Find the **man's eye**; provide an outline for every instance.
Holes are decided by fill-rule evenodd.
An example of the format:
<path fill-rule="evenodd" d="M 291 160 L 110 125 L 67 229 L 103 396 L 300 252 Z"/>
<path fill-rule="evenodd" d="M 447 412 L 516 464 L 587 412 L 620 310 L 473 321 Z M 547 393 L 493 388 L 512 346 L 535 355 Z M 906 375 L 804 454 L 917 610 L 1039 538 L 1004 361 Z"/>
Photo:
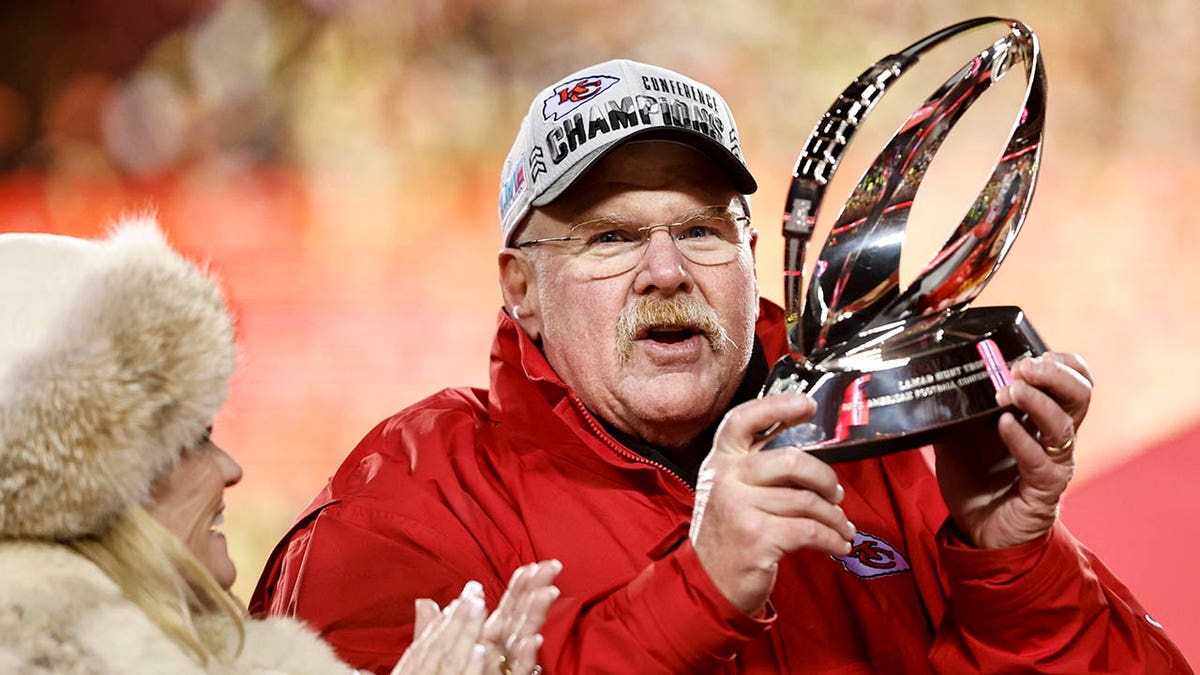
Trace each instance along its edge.
<path fill-rule="evenodd" d="M 677 238 L 681 240 L 688 239 L 719 238 L 726 240 L 736 239 L 736 225 L 728 219 L 712 215 L 705 215 L 691 218 L 680 223 L 677 230 Z"/>
<path fill-rule="evenodd" d="M 586 241 L 588 245 L 623 243 L 633 241 L 629 232 L 623 229 L 616 228 L 598 231 L 589 236 Z"/>
<path fill-rule="evenodd" d="M 700 223 L 695 223 L 688 225 L 680 230 L 678 235 L 678 239 L 699 239 L 716 236 L 716 230 L 708 224 Z"/>

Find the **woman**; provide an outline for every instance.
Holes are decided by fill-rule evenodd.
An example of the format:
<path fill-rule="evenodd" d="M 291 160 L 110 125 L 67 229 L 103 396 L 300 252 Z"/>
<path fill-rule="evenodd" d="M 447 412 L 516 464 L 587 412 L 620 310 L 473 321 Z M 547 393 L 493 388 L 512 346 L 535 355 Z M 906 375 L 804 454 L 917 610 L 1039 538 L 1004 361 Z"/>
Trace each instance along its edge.
<path fill-rule="evenodd" d="M 241 466 L 210 439 L 211 422 L 224 400 L 234 362 L 234 330 L 221 293 L 211 278 L 170 250 L 152 219 L 122 225 L 107 241 L 92 241 L 48 235 L 0 234 L 0 673 L 341 673 L 354 672 L 302 624 L 285 619 L 249 620 L 228 591 L 236 573 L 221 532 L 224 489 L 241 480 Z M 430 601 L 418 602 L 418 638 L 393 673 L 533 673 L 541 623 L 558 590 L 550 584 L 561 567 L 552 561 L 518 569 L 493 615 L 487 616 L 479 584 L 471 584 L 443 611 Z"/>

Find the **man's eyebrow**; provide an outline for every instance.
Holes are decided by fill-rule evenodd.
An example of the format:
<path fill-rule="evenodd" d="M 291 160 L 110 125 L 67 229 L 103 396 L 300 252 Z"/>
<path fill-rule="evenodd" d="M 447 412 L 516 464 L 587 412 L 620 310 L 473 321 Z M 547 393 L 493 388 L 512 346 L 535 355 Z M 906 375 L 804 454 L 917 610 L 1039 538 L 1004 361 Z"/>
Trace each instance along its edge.
<path fill-rule="evenodd" d="M 581 225 L 605 224 L 618 225 L 629 225 L 638 226 L 642 225 L 640 220 L 613 214 L 606 214 L 588 218 L 584 218 L 569 224 L 571 228 Z M 740 216 L 727 205 L 708 205 L 685 211 L 673 217 L 668 223 L 678 223 L 693 217 L 717 214 L 729 214 Z"/>
<path fill-rule="evenodd" d="M 607 214 L 589 218 L 585 218 L 569 224 L 569 227 L 573 228 L 582 225 L 597 225 L 601 224 L 618 225 L 637 225 L 640 223 L 634 219 L 622 216 L 611 214 Z"/>

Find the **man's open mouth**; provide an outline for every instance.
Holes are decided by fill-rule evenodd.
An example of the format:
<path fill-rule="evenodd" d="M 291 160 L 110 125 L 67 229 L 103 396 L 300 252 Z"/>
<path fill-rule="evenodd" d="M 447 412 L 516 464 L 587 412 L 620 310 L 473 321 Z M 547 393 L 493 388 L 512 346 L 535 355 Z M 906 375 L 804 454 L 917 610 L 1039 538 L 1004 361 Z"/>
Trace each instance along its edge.
<path fill-rule="evenodd" d="M 703 331 L 699 327 L 691 326 L 662 325 L 658 326 L 649 326 L 640 330 L 637 335 L 636 340 L 651 340 L 662 343 L 671 344 L 685 341 L 696 335 L 702 335 Z"/>

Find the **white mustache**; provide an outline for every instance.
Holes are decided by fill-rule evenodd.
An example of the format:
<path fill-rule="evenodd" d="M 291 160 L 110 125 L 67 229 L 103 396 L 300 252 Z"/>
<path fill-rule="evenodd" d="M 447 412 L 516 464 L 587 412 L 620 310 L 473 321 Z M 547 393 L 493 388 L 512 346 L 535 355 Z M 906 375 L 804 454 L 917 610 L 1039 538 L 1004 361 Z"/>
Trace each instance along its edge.
<path fill-rule="evenodd" d="M 641 296 L 631 305 L 622 310 L 617 323 L 617 349 L 622 362 L 626 362 L 631 358 L 633 346 L 639 333 L 647 328 L 676 326 L 696 329 L 703 335 L 715 353 L 722 353 L 731 345 L 736 347 L 714 310 L 691 295 L 681 294 L 666 299 L 656 296 Z"/>

